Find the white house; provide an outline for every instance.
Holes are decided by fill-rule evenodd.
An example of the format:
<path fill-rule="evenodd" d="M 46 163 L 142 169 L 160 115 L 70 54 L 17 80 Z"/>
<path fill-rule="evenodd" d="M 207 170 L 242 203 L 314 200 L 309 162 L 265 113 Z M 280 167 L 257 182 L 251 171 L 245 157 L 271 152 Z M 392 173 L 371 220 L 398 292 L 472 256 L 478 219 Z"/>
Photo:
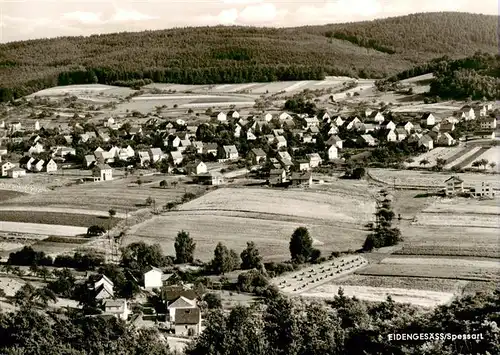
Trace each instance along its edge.
<path fill-rule="evenodd" d="M 239 154 L 237 149 L 235 145 L 231 145 L 227 146 L 223 146 L 224 155 L 224 159 L 232 160 L 236 160 L 239 158 Z"/>
<path fill-rule="evenodd" d="M 401 124 L 397 125 L 397 128 L 402 128 L 409 134 L 412 130 L 414 127 L 413 123 L 409 121 L 405 121 L 407 122 L 402 122 Z"/>
<path fill-rule="evenodd" d="M 26 171 L 23 169 L 18 167 L 14 167 L 7 171 L 7 175 L 11 178 L 17 178 L 22 177 L 26 175 Z"/>
<path fill-rule="evenodd" d="M 458 177 L 457 176 L 453 176 L 446 180 L 445 181 L 445 190 L 446 196 L 452 196 L 457 194 L 458 193 L 463 193 L 464 191 L 464 181 Z"/>
<path fill-rule="evenodd" d="M 172 151 L 170 154 L 174 165 L 178 165 L 182 163 L 183 159 L 183 156 L 181 152 L 179 151 Z"/>
<path fill-rule="evenodd" d="M 433 148 L 433 139 L 428 135 L 423 135 L 420 139 L 418 144 L 420 145 L 418 146 L 423 146 L 429 150 L 432 150 Z"/>
<path fill-rule="evenodd" d="M 322 159 L 318 153 L 313 153 L 311 154 L 307 154 L 307 156 L 309 159 L 309 163 L 311 168 L 313 168 L 317 167 L 322 163 Z"/>
<path fill-rule="evenodd" d="M 44 148 L 42 144 L 39 141 L 29 148 L 29 151 L 28 151 L 30 155 L 36 154 L 40 154 L 40 153 L 44 152 Z"/>
<path fill-rule="evenodd" d="M 277 136 L 275 139 L 275 143 L 277 144 L 277 148 L 279 149 L 283 147 L 287 147 L 287 142 L 285 137 L 281 136 Z"/>
<path fill-rule="evenodd" d="M 213 116 L 218 120 L 216 121 L 222 122 L 226 122 L 227 120 L 227 115 L 223 112 L 216 112 Z"/>
<path fill-rule="evenodd" d="M 196 175 L 203 174 L 208 172 L 207 166 L 204 162 L 200 161 L 196 161 L 196 162 L 191 163 L 186 166 L 186 171 L 188 174 L 192 174 Z"/>
<path fill-rule="evenodd" d="M 241 136 L 242 127 L 241 126 L 237 124 L 235 127 L 234 132 L 234 136 L 238 138 Z"/>
<path fill-rule="evenodd" d="M 461 118 L 462 118 L 467 121 L 469 120 L 473 120 L 476 118 L 474 110 L 471 106 L 465 105 L 467 106 L 462 107 L 459 112 Z"/>
<path fill-rule="evenodd" d="M 387 134 L 386 136 L 386 140 L 389 142 L 394 142 L 398 140 L 398 137 L 394 130 L 390 130 Z"/>
<path fill-rule="evenodd" d="M 339 116 L 338 116 L 333 119 L 333 123 L 338 127 L 342 126 L 344 124 L 344 120 Z"/>
<path fill-rule="evenodd" d="M 228 112 L 227 117 L 232 117 L 230 118 L 236 119 L 240 118 L 240 116 L 239 112 L 235 111 L 236 110 L 232 110 Z"/>
<path fill-rule="evenodd" d="M 395 130 L 396 128 L 396 124 L 392 121 L 385 121 L 380 125 L 381 129 L 391 130 Z"/>
<path fill-rule="evenodd" d="M 432 113 L 428 112 L 424 114 L 421 119 L 421 124 L 425 126 L 434 126 L 436 123 L 436 119 L 434 115 Z"/>
<path fill-rule="evenodd" d="M 395 133 L 396 131 L 397 139 L 398 141 L 402 141 L 408 137 L 409 133 L 408 131 L 403 128 L 396 128 Z"/>
<path fill-rule="evenodd" d="M 180 336 L 196 336 L 200 334 L 201 330 L 201 313 L 198 307 L 194 308 L 185 308 L 179 309 L 176 313 L 174 323 L 175 331 L 175 335 Z"/>
<path fill-rule="evenodd" d="M 355 130 L 359 129 L 362 125 L 362 123 L 358 117 L 354 117 L 349 119 L 346 121 L 346 129 L 349 130 Z"/>
<path fill-rule="evenodd" d="M 491 198 L 495 197 L 495 193 L 493 188 L 490 183 L 484 182 L 480 183 L 470 187 L 469 191 L 472 196 L 475 197 L 486 197 Z"/>
<path fill-rule="evenodd" d="M 266 113 L 264 116 L 264 120 L 267 122 L 269 122 L 273 119 L 273 115 L 270 113 Z"/>
<path fill-rule="evenodd" d="M 319 125 L 319 121 L 317 117 L 315 116 L 311 117 L 305 117 L 304 119 L 306 123 L 306 127 L 305 128 L 317 127 Z"/>
<path fill-rule="evenodd" d="M 335 145 L 331 145 L 328 149 L 327 151 L 328 155 L 328 159 L 331 161 L 332 160 L 338 159 L 338 149 Z"/>
<path fill-rule="evenodd" d="M 100 181 L 106 181 L 113 180 L 112 173 L 112 169 L 109 165 L 105 164 L 97 164 L 92 170 L 93 176 L 99 178 Z"/>
<path fill-rule="evenodd" d="M 341 139 L 336 135 L 332 135 L 328 140 L 326 143 L 328 145 L 335 145 L 338 149 L 342 149 L 343 147 L 343 140 Z"/>
<path fill-rule="evenodd" d="M 440 134 L 437 139 L 437 143 L 440 145 L 449 146 L 453 145 L 455 142 L 455 141 L 452 136 L 449 133 L 445 132 L 447 133 Z"/>
<path fill-rule="evenodd" d="M 284 112 L 282 113 L 278 116 L 278 117 L 280 121 L 289 120 L 293 118 L 288 113 Z"/>
<path fill-rule="evenodd" d="M 151 162 L 155 163 L 158 161 L 162 160 L 164 157 L 164 155 L 161 149 L 159 148 L 152 148 L 149 150 L 150 160 Z"/>
<path fill-rule="evenodd" d="M 497 119 L 494 117 L 484 117 L 479 120 L 479 122 L 480 128 L 484 130 L 489 130 L 489 129 L 493 130 L 497 128 Z"/>
<path fill-rule="evenodd" d="M 385 118 L 381 113 L 377 111 L 372 111 L 367 117 L 371 120 L 376 122 L 380 124 L 380 123 L 384 122 Z"/>
<path fill-rule="evenodd" d="M 159 289 L 163 286 L 163 282 L 162 279 L 163 273 L 161 269 L 155 267 L 151 267 L 150 270 L 144 273 L 144 285 L 145 289 L 150 290 L 155 289 L 155 288 Z"/>
<path fill-rule="evenodd" d="M 364 134 L 362 135 L 361 136 L 361 142 L 368 145 L 369 146 L 375 146 L 377 144 L 375 139 L 374 138 L 374 137 L 369 134 Z"/>
<path fill-rule="evenodd" d="M 128 306 L 127 300 L 123 299 L 109 299 L 104 301 L 104 313 L 112 315 L 118 318 L 126 321 L 127 320 L 129 315 L 132 313 Z"/>
<path fill-rule="evenodd" d="M 257 139 L 257 138 L 251 130 L 248 130 L 246 135 L 246 139 L 249 141 L 252 141 Z"/>
<path fill-rule="evenodd" d="M 186 297 L 182 296 L 180 296 L 174 301 L 170 303 L 167 307 L 169 315 L 169 319 L 171 320 L 175 320 L 176 311 L 179 309 L 192 309 L 197 307 L 196 302 L 196 300 L 192 300 Z"/>

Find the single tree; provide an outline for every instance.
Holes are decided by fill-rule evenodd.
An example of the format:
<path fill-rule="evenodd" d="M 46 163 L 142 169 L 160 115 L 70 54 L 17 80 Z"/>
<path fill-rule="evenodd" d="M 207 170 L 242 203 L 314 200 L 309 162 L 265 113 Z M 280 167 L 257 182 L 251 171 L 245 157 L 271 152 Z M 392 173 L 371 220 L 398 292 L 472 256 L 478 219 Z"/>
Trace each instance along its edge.
<path fill-rule="evenodd" d="M 174 245 L 176 254 L 176 263 L 184 264 L 185 263 L 192 263 L 194 259 L 194 255 L 196 244 L 187 231 L 181 230 L 183 231 L 178 232 Z"/>
<path fill-rule="evenodd" d="M 43 278 L 44 281 L 47 281 L 47 278 L 51 277 L 52 275 L 51 271 L 46 267 L 44 266 L 38 269 L 37 274 L 39 277 Z"/>
<path fill-rule="evenodd" d="M 436 167 L 438 170 L 442 170 L 446 164 L 446 160 L 442 158 L 437 158 L 436 161 Z"/>
<path fill-rule="evenodd" d="M 312 240 L 306 227 L 299 227 L 293 233 L 290 241 L 289 248 L 292 260 L 296 262 L 302 263 L 308 261 L 311 255 L 312 251 Z"/>
<path fill-rule="evenodd" d="M 262 258 L 257 248 L 256 247 L 254 242 L 247 242 L 247 246 L 245 250 L 244 249 L 240 255 L 242 261 L 241 268 L 245 270 L 254 268 L 259 269 L 262 267 Z"/>
<path fill-rule="evenodd" d="M 216 293 L 208 293 L 203 296 L 202 300 L 205 302 L 208 309 L 221 309 L 222 307 L 222 300 L 220 295 Z"/>
<path fill-rule="evenodd" d="M 489 167 L 493 170 L 494 170 L 497 164 L 494 162 L 490 162 L 489 165 Z"/>
<path fill-rule="evenodd" d="M 109 209 L 108 212 L 110 218 L 113 218 L 116 214 L 116 210 L 114 209 Z"/>
<path fill-rule="evenodd" d="M 216 247 L 214 251 L 214 257 L 211 263 L 212 269 L 216 274 L 221 274 L 223 275 L 228 272 L 232 271 L 238 267 L 239 263 L 239 257 L 234 250 L 229 250 L 226 246 L 219 242 Z"/>

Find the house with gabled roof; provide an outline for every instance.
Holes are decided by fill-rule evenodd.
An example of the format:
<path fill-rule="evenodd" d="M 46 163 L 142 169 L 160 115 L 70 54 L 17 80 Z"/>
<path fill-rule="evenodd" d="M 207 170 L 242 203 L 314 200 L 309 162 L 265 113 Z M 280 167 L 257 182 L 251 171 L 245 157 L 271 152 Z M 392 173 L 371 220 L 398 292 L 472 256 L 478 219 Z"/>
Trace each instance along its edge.
<path fill-rule="evenodd" d="M 319 126 L 319 121 L 317 117 L 315 116 L 311 116 L 313 117 L 306 116 L 308 117 L 304 117 L 304 119 L 306 123 L 305 129 L 312 128 L 310 127 L 315 127 Z"/>
<path fill-rule="evenodd" d="M 179 297 L 170 303 L 167 307 L 169 315 L 169 319 L 174 320 L 175 316 L 176 310 L 181 309 L 196 308 L 197 306 L 195 299 L 190 299 L 186 297 L 182 296 L 179 296 Z"/>
<path fill-rule="evenodd" d="M 401 127 L 402 128 L 396 128 L 395 132 L 397 137 L 397 141 L 402 141 L 408 137 L 409 133 L 407 130 Z"/>
<path fill-rule="evenodd" d="M 376 146 L 377 143 L 374 137 L 369 134 L 364 134 L 360 136 L 360 143 L 365 145 L 372 146 Z"/>
<path fill-rule="evenodd" d="M 257 138 L 254 133 L 253 133 L 251 129 L 249 129 L 246 134 L 246 137 L 247 141 L 253 141 L 257 139 Z"/>
<path fill-rule="evenodd" d="M 164 154 L 160 148 L 151 148 L 149 149 L 150 161 L 153 163 L 155 163 L 163 159 L 164 159 Z"/>
<path fill-rule="evenodd" d="M 177 310 L 174 321 L 175 325 L 175 332 L 174 332 L 176 336 L 196 336 L 200 334 L 201 330 L 201 314 L 200 309 L 196 307 L 197 308 L 182 308 Z"/>
<path fill-rule="evenodd" d="M 433 140 L 430 136 L 426 134 L 427 135 L 423 135 L 418 142 L 419 147 L 420 146 L 424 146 L 427 150 L 432 150 L 434 146 L 433 141 Z"/>
<path fill-rule="evenodd" d="M 358 117 L 349 117 L 345 122 L 345 126 L 347 130 L 358 130 L 362 125 L 362 123 Z"/>
<path fill-rule="evenodd" d="M 259 164 L 265 162 L 267 157 L 266 153 L 260 148 L 253 148 L 249 153 L 248 155 L 251 160 L 252 160 L 252 164 Z"/>
<path fill-rule="evenodd" d="M 174 165 L 178 165 L 181 164 L 184 158 L 181 152 L 179 151 L 171 151 L 170 154 Z"/>
<path fill-rule="evenodd" d="M 457 194 L 465 192 L 464 191 L 464 181 L 457 176 L 453 176 L 445 180 L 445 192 L 446 196 L 453 196 Z"/>
<path fill-rule="evenodd" d="M 222 122 L 226 122 L 227 120 L 227 116 L 224 112 L 218 111 L 217 112 L 213 112 L 215 113 L 211 116 L 216 119 L 218 120 L 216 121 Z"/>
<path fill-rule="evenodd" d="M 385 120 L 380 126 L 381 129 L 390 130 L 394 130 L 396 129 L 396 125 L 393 121 L 389 120 Z"/>
<path fill-rule="evenodd" d="M 294 172 L 291 174 L 290 181 L 292 186 L 296 186 L 307 187 L 312 185 L 312 175 L 310 171 L 305 171 L 307 172 Z"/>
<path fill-rule="evenodd" d="M 143 274 L 144 284 L 144 288 L 147 290 L 158 289 L 160 290 L 163 285 L 162 277 L 164 272 L 160 269 L 156 267 L 150 266 L 148 271 Z"/>
<path fill-rule="evenodd" d="M 404 129 L 408 134 L 411 132 L 414 127 L 413 123 L 409 121 L 403 121 L 405 122 L 399 123 L 396 127 L 397 129 L 400 128 Z"/>
<path fill-rule="evenodd" d="M 446 146 L 450 146 L 454 144 L 455 144 L 455 139 L 447 132 L 440 134 L 439 135 L 437 139 L 437 144 L 439 145 Z"/>
<path fill-rule="evenodd" d="M 276 168 L 270 170 L 267 182 L 270 186 L 273 186 L 282 184 L 287 181 L 286 176 L 286 172 L 284 169 L 280 168 Z"/>
<path fill-rule="evenodd" d="M 338 149 L 336 145 L 330 145 L 327 150 L 328 160 L 332 161 L 333 160 L 338 159 Z"/>
<path fill-rule="evenodd" d="M 425 112 L 421 118 L 421 125 L 426 126 L 428 127 L 433 126 L 436 124 L 436 119 L 434 115 L 430 112 Z"/>
<path fill-rule="evenodd" d="M 126 299 L 106 299 L 103 305 L 104 309 L 104 313 L 107 314 L 112 315 L 122 320 L 127 320 L 132 311 L 129 309 L 128 304 Z"/>
<path fill-rule="evenodd" d="M 337 127 L 341 127 L 344 123 L 344 121 L 341 116 L 336 116 L 336 117 L 332 119 L 332 121 Z"/>
<path fill-rule="evenodd" d="M 112 168 L 109 165 L 105 164 L 96 164 L 92 170 L 92 173 L 94 177 L 99 178 L 100 181 L 106 181 L 113 180 L 112 172 Z"/>
<path fill-rule="evenodd" d="M 44 163 L 43 170 L 48 173 L 56 172 L 58 167 L 57 166 L 57 165 L 53 159 L 50 159 Z"/>
<path fill-rule="evenodd" d="M 193 162 L 186 165 L 186 173 L 192 175 L 197 175 L 207 173 L 208 171 L 207 165 L 203 162 L 199 160 L 197 160 Z"/>
<path fill-rule="evenodd" d="M 333 123 L 331 123 L 328 129 L 328 130 L 327 134 L 330 135 L 334 134 L 338 134 L 339 130 L 337 126 Z"/>
<path fill-rule="evenodd" d="M 0 168 L 1 166 L 1 176 L 4 177 L 8 176 L 8 171 L 16 166 L 16 165 L 8 161 L 1 163 Z"/>
<path fill-rule="evenodd" d="M 376 122 L 380 124 L 385 121 L 385 118 L 383 114 L 378 111 L 373 111 L 366 117 L 371 121 L 372 121 Z"/>
<path fill-rule="evenodd" d="M 143 167 L 151 161 L 151 159 L 149 153 L 146 151 L 139 151 L 137 154 L 137 155 L 139 159 L 139 164 L 142 168 Z"/>
<path fill-rule="evenodd" d="M 469 120 L 473 120 L 476 118 L 474 110 L 471 106 L 467 105 L 464 105 L 459 111 L 459 113 L 460 117 L 467 121 Z"/>
<path fill-rule="evenodd" d="M 91 167 L 96 161 L 95 156 L 93 155 L 85 155 L 84 158 L 84 163 L 87 168 Z"/>
<path fill-rule="evenodd" d="M 279 151 L 277 154 L 277 158 L 278 160 L 284 168 L 288 170 L 292 165 L 293 167 L 292 158 L 288 152 L 286 151 Z"/>
<path fill-rule="evenodd" d="M 238 111 L 234 110 L 230 110 L 227 114 L 227 117 L 234 118 L 232 119 L 236 119 L 240 118 L 240 115 Z"/>
<path fill-rule="evenodd" d="M 196 151 L 197 154 L 201 154 L 203 153 L 203 149 L 204 145 L 202 141 L 194 141 L 193 140 L 192 145 Z"/>
<path fill-rule="evenodd" d="M 488 116 L 486 117 L 484 117 L 480 118 L 479 123 L 481 129 L 484 130 L 495 130 L 497 127 L 497 118 Z"/>
<path fill-rule="evenodd" d="M 218 147 L 217 143 L 204 143 L 203 146 L 203 153 L 206 154 L 212 154 L 213 156 L 217 156 L 218 151 Z"/>
<path fill-rule="evenodd" d="M 318 153 L 310 153 L 312 154 L 307 154 L 307 155 L 309 162 L 310 167 L 313 168 L 317 167 L 322 163 L 322 159 Z"/>
<path fill-rule="evenodd" d="M 28 153 L 31 155 L 35 154 L 39 154 L 45 151 L 43 146 L 39 141 L 34 144 L 34 145 L 29 148 Z"/>
<path fill-rule="evenodd" d="M 285 137 L 281 136 L 276 136 L 275 138 L 275 142 L 277 146 L 278 149 L 285 147 L 287 147 L 287 141 Z"/>
<path fill-rule="evenodd" d="M 278 117 L 280 121 L 291 120 L 292 118 L 292 116 L 286 112 L 281 112 L 283 113 L 280 113 Z"/>
<path fill-rule="evenodd" d="M 326 145 L 335 145 L 338 149 L 342 149 L 343 147 L 343 140 L 338 137 L 337 135 L 333 135 L 331 136 L 330 136 L 326 143 Z"/>
<path fill-rule="evenodd" d="M 386 135 L 385 137 L 388 142 L 396 142 L 398 139 L 398 137 L 395 131 L 393 130 L 389 130 Z"/>
<path fill-rule="evenodd" d="M 235 145 L 226 145 L 228 146 L 223 146 L 223 158 L 229 160 L 238 160 L 239 156 L 238 150 L 237 149 Z"/>

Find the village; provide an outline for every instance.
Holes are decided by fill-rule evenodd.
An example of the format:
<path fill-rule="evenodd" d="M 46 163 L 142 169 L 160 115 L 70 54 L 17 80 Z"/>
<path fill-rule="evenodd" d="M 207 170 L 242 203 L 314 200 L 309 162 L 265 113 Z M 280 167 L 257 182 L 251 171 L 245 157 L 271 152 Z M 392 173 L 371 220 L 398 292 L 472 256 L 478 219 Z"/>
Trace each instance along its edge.
<path fill-rule="evenodd" d="M 51 101 L 61 101 L 33 96 L 21 105 L 33 105 L 35 114 L 24 114 L 20 120 L 11 114 L 19 107 L 8 108 L 0 122 L 0 193 L 5 194 L 0 207 L 0 224 L 4 261 L 27 246 L 51 256 L 71 255 L 86 248 L 102 252 L 104 256 L 98 264 L 119 263 L 121 249 L 138 242 L 151 243 L 159 239 L 164 255 L 172 255 L 173 235 L 182 229 L 193 229 L 192 236 L 199 245 L 201 264 L 207 262 L 225 223 L 234 223 L 234 231 L 243 231 L 229 243 L 237 249 L 262 235 L 262 224 L 268 223 L 276 240 L 269 249 L 259 244 L 265 259 L 282 262 L 291 231 L 305 223 L 314 233 L 322 252 L 339 250 L 311 268 L 312 283 L 306 283 L 303 270 L 290 270 L 271 279 L 281 292 L 302 296 L 327 297 L 329 284 L 347 277 L 357 280 L 367 268 L 380 266 L 381 258 L 353 257 L 367 233 L 362 224 L 371 221 L 375 203 L 364 205 L 367 195 L 382 187 L 397 189 L 425 190 L 434 197 L 494 199 L 500 189 L 494 181 L 498 170 L 497 129 L 498 107 L 486 102 L 471 103 L 445 112 L 396 112 L 386 105 L 331 105 L 306 113 L 286 109 L 282 102 L 267 109 L 245 106 L 221 110 L 210 107 L 181 109 L 175 105 L 170 109 L 157 106 L 145 112 L 130 110 L 118 114 L 68 113 L 59 116 Z M 111 275 L 91 268 L 84 273 L 76 272 L 77 284 L 83 285 L 85 300 L 67 299 L 72 306 L 92 305 L 103 316 L 115 316 L 134 326 L 154 326 L 167 333 L 171 340 L 183 346 L 202 331 L 207 294 L 218 299 L 224 309 L 230 309 L 232 305 L 254 303 L 259 296 L 233 288 L 240 282 L 237 275 L 209 276 L 210 282 L 180 280 L 178 275 L 204 269 L 192 264 L 185 268 L 149 266 L 138 274 L 126 277 L 137 289 L 129 295 L 124 290 L 127 286 L 113 284 Z M 3 283 L 20 285 L 18 279 L 27 278 L 41 283 L 41 273 L 33 268 L 14 272 L 7 262 L 3 268 Z M 433 184 L 408 182 L 398 177 L 399 172 L 419 178 L 433 173 Z M 421 226 L 423 208 L 406 219 L 414 221 L 406 227 L 412 232 Z M 436 295 L 432 305 L 446 303 L 453 294 L 447 290 Z M 351 204 L 330 214 L 330 205 L 337 205 L 340 198 Z M 384 149 L 402 152 L 389 160 L 384 154 Z M 341 232 L 337 240 L 330 237 L 332 226 Z M 252 231 L 251 218 L 264 221 Z M 320 195 L 329 196 L 337 202 L 320 201 Z M 413 300 L 407 294 L 401 302 L 426 302 Z M 81 100 L 64 96 L 63 100 L 75 102 Z M 55 267 L 53 278 L 62 278 Z M 320 204 L 306 205 L 311 198 Z M 10 290 L 6 296 L 15 297 L 15 290 Z M 405 228 L 405 215 L 398 222 Z M 319 223 L 322 209 L 328 211 Z M 297 212 L 298 203 L 305 209 Z"/>

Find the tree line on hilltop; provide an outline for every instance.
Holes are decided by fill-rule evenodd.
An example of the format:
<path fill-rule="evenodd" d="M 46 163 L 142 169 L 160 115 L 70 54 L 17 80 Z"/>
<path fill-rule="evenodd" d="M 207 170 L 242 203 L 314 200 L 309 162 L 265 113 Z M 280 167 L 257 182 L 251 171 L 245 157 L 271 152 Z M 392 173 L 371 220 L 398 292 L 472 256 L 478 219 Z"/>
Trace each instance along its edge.
<path fill-rule="evenodd" d="M 9 101 L 49 87 L 60 85 L 96 83 L 138 87 L 153 82 L 164 82 L 184 84 L 200 84 L 265 82 L 281 80 L 321 80 L 327 75 L 342 75 L 365 78 L 382 78 L 438 56 L 448 55 L 453 58 L 474 53 L 478 50 L 493 53 L 498 51 L 496 36 L 496 20 L 494 16 L 466 14 L 445 13 L 441 14 L 420 14 L 369 22 L 293 28 L 287 29 L 236 27 L 218 27 L 182 28 L 169 30 L 46 39 L 0 44 L 0 101 Z"/>

